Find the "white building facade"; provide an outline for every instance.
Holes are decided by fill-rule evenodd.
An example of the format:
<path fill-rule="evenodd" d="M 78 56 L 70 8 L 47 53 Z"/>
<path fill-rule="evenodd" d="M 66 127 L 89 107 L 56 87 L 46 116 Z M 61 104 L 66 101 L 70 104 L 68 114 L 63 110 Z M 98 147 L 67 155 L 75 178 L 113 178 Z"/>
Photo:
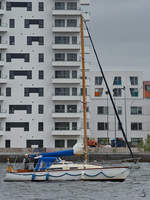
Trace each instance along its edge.
<path fill-rule="evenodd" d="M 1 0 L 0 5 L 0 93 L 0 148 L 14 148 L 41 147 L 49 148 L 60 147 L 71 147 L 80 138 L 82 127 L 82 100 L 80 92 L 81 84 L 81 74 L 80 19 L 81 12 L 86 20 L 89 20 L 88 12 L 89 0 L 28 0 L 24 1 L 16 0 Z M 85 47 L 85 52 L 88 57 L 89 51 L 88 47 Z M 83 35 L 87 37 L 86 30 Z"/>
<path fill-rule="evenodd" d="M 128 140 L 133 146 L 136 145 L 142 141 L 144 142 L 150 132 L 150 99 L 146 98 L 143 98 L 143 72 L 136 72 L 126 71 L 124 72 L 105 72 L 106 78 L 108 82 L 109 87 L 119 114 L 125 132 Z M 99 144 L 106 144 L 109 139 L 110 143 L 112 139 L 117 137 L 124 138 L 118 124 L 118 121 L 114 113 L 114 110 L 107 91 L 104 81 L 100 72 L 90 72 L 88 76 L 89 76 L 90 80 L 90 87 L 91 100 L 90 107 L 90 119 L 91 117 L 90 126 L 91 133 L 90 137 L 97 139 Z"/>

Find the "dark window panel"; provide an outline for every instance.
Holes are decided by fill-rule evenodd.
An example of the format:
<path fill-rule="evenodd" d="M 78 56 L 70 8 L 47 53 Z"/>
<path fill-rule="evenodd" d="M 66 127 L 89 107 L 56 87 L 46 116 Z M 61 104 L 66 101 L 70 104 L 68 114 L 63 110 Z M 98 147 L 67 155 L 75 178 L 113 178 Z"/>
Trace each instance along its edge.
<path fill-rule="evenodd" d="M 11 11 L 12 6 L 13 7 L 17 7 L 15 8 L 20 7 L 26 7 L 27 11 L 32 11 L 32 2 L 6 2 L 6 9 L 7 11 Z"/>
<path fill-rule="evenodd" d="M 32 105 L 9 105 L 9 112 L 10 114 L 14 114 L 14 111 L 17 110 L 26 110 L 27 115 L 28 114 L 31 114 L 32 112 Z"/>
<path fill-rule="evenodd" d="M 26 143 L 26 147 L 28 148 L 32 148 L 32 144 L 34 147 L 36 144 L 38 148 L 43 148 L 43 140 L 27 140 Z"/>
<path fill-rule="evenodd" d="M 9 39 L 9 45 L 15 45 L 15 36 L 10 36 Z"/>
<path fill-rule="evenodd" d="M 12 59 L 24 59 L 24 62 L 29 62 L 30 58 L 30 54 L 28 53 L 10 53 L 6 54 L 6 60 L 7 62 L 11 62 Z"/>
<path fill-rule="evenodd" d="M 15 71 L 10 71 L 9 73 L 9 77 L 10 79 L 14 79 L 16 75 L 17 76 L 27 76 L 27 79 L 32 79 L 32 71 L 25 71 L 13 70 Z"/>
<path fill-rule="evenodd" d="M 11 141 L 9 140 L 5 140 L 5 148 L 10 148 L 11 146 Z"/>
<path fill-rule="evenodd" d="M 44 105 L 38 105 L 38 113 L 40 114 L 44 114 Z"/>
<path fill-rule="evenodd" d="M 44 71 L 43 70 L 39 70 L 39 79 L 42 79 L 43 81 L 44 77 Z"/>
<path fill-rule="evenodd" d="M 11 131 L 11 128 L 24 128 L 24 131 L 29 131 L 29 123 L 27 122 L 6 122 L 6 131 Z"/>
<path fill-rule="evenodd" d="M 32 93 L 38 93 L 39 96 L 44 96 L 44 88 L 24 88 L 24 96 L 29 96 L 31 92 Z"/>
<path fill-rule="evenodd" d="M 39 122 L 38 125 L 38 131 L 43 131 L 44 129 L 44 123 L 43 122 Z"/>
<path fill-rule="evenodd" d="M 44 20 L 42 19 L 25 19 L 24 22 L 24 28 L 30 28 L 30 25 L 39 25 L 39 28 L 44 28 Z"/>
<path fill-rule="evenodd" d="M 44 11 L 44 2 L 39 2 L 39 11 Z"/>
<path fill-rule="evenodd" d="M 9 28 L 15 28 L 15 19 L 9 19 Z"/>
<path fill-rule="evenodd" d="M 44 37 L 42 36 L 27 36 L 27 45 L 32 45 L 33 42 L 38 42 L 39 45 L 44 45 Z"/>
<path fill-rule="evenodd" d="M 41 53 L 39 55 L 39 62 L 44 62 L 44 55 L 45 54 Z"/>
<path fill-rule="evenodd" d="M 65 146 L 65 140 L 55 140 L 55 148 L 64 148 Z"/>
<path fill-rule="evenodd" d="M 9 96 L 11 96 L 11 88 L 6 88 L 6 94 L 7 98 Z"/>

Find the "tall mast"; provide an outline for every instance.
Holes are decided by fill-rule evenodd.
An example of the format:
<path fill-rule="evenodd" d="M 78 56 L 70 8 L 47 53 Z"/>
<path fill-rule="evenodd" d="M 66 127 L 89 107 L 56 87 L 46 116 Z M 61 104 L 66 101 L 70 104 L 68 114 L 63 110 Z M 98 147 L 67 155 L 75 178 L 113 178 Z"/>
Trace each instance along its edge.
<path fill-rule="evenodd" d="M 86 95 L 85 80 L 85 60 L 84 45 L 84 41 L 83 26 L 83 18 L 81 14 L 80 18 L 81 32 L 81 51 L 82 67 L 82 81 L 83 97 L 83 114 L 84 130 L 84 156 L 85 162 L 87 162 L 88 156 L 87 138 L 87 124 L 86 109 Z"/>

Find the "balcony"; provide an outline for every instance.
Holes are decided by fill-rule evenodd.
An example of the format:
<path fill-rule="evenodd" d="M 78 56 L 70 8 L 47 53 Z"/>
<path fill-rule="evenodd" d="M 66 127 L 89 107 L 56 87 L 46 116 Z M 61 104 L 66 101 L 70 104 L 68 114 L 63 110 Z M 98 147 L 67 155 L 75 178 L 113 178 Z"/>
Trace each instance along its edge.
<path fill-rule="evenodd" d="M 81 10 L 77 9 L 79 10 L 57 10 L 53 9 L 52 11 L 52 15 L 55 16 L 62 16 L 60 15 L 66 16 L 70 15 L 71 16 L 80 16 L 81 14 Z"/>
<path fill-rule="evenodd" d="M 80 61 L 52 61 L 52 66 L 55 67 L 80 67 L 81 63 Z"/>
<path fill-rule="evenodd" d="M 57 96 L 53 95 L 52 100 L 55 101 L 81 101 L 81 96 Z"/>
<path fill-rule="evenodd" d="M 2 127 L 0 127 L 0 136 L 3 136 L 4 135 L 4 131 Z"/>
<path fill-rule="evenodd" d="M 1 59 L 0 62 L 0 67 L 3 67 L 4 65 L 4 60 Z"/>
<path fill-rule="evenodd" d="M 3 101 L 5 98 L 4 94 L 0 94 L 0 101 Z"/>
<path fill-rule="evenodd" d="M 8 46 L 7 42 L 3 43 L 0 43 L 0 49 L 7 49 L 8 47 Z"/>
<path fill-rule="evenodd" d="M 0 26 L 0 32 L 7 32 L 8 30 L 8 25 L 7 24 L 3 24 L 1 25 Z"/>
<path fill-rule="evenodd" d="M 0 84 L 6 84 L 7 82 L 7 76 L 2 77 L 4 76 L 0 77 Z"/>
<path fill-rule="evenodd" d="M 70 113 L 66 112 L 64 113 L 54 113 L 52 114 L 52 118 L 80 118 L 81 116 L 81 112 L 75 113 Z"/>
<path fill-rule="evenodd" d="M 90 0 L 80 0 L 80 4 L 83 5 L 90 5 Z"/>
<path fill-rule="evenodd" d="M 57 33 L 57 32 L 68 33 L 66 32 L 70 33 L 74 33 L 72 32 L 77 33 L 81 32 L 80 31 L 80 27 L 53 27 L 52 30 L 52 32 Z"/>
<path fill-rule="evenodd" d="M 0 119 L 3 119 L 7 117 L 7 112 L 5 111 L 0 111 Z"/>
<path fill-rule="evenodd" d="M 52 130 L 52 135 L 55 136 L 80 136 L 81 134 L 81 130 Z"/>
<path fill-rule="evenodd" d="M 71 44 L 53 44 L 52 47 L 52 49 L 57 50 L 61 50 L 59 49 L 66 50 L 80 50 L 80 44 L 73 44 L 75 45 Z"/>
<path fill-rule="evenodd" d="M 80 84 L 81 82 L 81 80 L 80 79 L 76 79 L 62 78 L 53 78 L 52 81 L 53 84 Z"/>
<path fill-rule="evenodd" d="M 4 8 L 0 8 L 0 15 L 4 15 L 5 11 Z"/>

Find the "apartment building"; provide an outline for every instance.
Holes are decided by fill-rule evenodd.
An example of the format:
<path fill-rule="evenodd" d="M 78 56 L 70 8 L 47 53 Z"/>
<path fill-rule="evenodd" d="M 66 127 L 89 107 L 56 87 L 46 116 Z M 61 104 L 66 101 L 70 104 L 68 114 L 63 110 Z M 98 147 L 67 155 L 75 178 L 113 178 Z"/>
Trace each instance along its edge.
<path fill-rule="evenodd" d="M 147 135 L 150 134 L 150 98 L 149 100 L 150 94 L 150 89 L 149 91 L 150 82 L 143 82 L 143 72 L 122 71 L 124 72 L 105 72 L 106 78 L 108 82 L 113 99 L 118 110 L 119 115 L 128 140 L 132 145 L 136 145 L 147 138 Z M 118 123 L 116 116 L 115 116 L 113 107 L 105 85 L 104 81 L 100 72 L 89 72 L 90 82 L 90 92 L 91 96 L 90 111 L 90 119 L 91 117 L 90 126 L 91 133 L 90 137 L 98 139 L 98 144 L 106 144 L 109 139 L 110 143 L 112 139 L 118 137 L 123 139 L 123 136 Z M 142 89 L 144 84 L 144 90 Z"/>
<path fill-rule="evenodd" d="M 72 147 L 80 137 L 82 128 L 82 114 L 81 81 L 80 77 L 81 75 L 80 28 L 80 15 L 83 14 L 85 20 L 89 20 L 88 10 L 89 0 L 28 0 L 24 1 L 16 0 L 1 0 L 0 3 L 0 148 L 15 148 L 38 147 L 54 148 L 55 147 Z M 85 51 L 87 57 L 90 52 L 88 48 L 85 44 Z M 86 30 L 84 31 L 85 39 L 87 36 Z"/>

